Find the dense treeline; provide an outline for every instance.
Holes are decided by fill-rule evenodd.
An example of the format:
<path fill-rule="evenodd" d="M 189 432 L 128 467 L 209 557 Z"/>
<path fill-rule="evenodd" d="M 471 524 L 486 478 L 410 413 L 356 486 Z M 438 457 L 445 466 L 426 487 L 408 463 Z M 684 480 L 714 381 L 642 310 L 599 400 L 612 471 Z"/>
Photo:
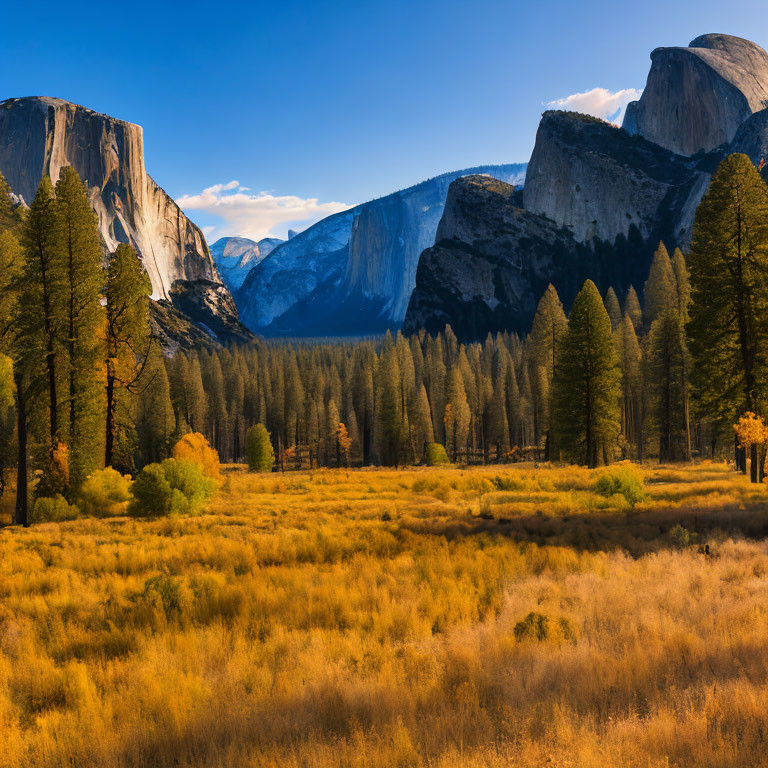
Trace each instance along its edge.
<path fill-rule="evenodd" d="M 239 461 L 273 453 L 279 469 L 379 464 L 399 466 L 425 460 L 430 444 L 443 444 L 451 460 L 466 462 L 508 461 L 528 457 L 595 465 L 619 459 L 677 461 L 734 447 L 739 468 L 746 472 L 748 448 L 754 481 L 762 477 L 768 355 L 768 188 L 746 155 L 732 155 L 721 164 L 698 210 L 690 254 L 658 245 L 640 301 L 634 287 L 620 300 L 611 288 L 603 298 L 587 280 L 567 315 L 552 285 L 541 299 L 527 339 L 504 333 L 475 344 L 462 345 L 448 326 L 442 334 L 326 343 L 264 342 L 228 349 L 181 352 L 166 360 L 148 331 L 149 280 L 134 250 L 121 244 L 104 264 L 100 239 L 85 187 L 71 168 L 64 168 L 55 187 L 44 178 L 29 211 L 13 205 L 9 189 L 0 176 L 0 353 L 0 492 L 9 466 L 17 464 L 17 520 L 26 520 L 27 477 L 35 477 L 35 495 L 75 495 L 88 474 L 105 465 L 129 473 L 170 456 L 174 444 L 189 431 L 205 435 L 224 461 Z M 748 413 L 742 435 L 733 444 L 733 423 Z"/>

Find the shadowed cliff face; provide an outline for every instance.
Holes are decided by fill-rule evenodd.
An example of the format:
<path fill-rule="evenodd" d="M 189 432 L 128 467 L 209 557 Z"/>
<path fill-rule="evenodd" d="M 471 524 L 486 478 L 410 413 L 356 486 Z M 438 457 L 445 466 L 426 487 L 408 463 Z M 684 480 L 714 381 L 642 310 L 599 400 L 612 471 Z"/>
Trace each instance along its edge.
<path fill-rule="evenodd" d="M 62 166 L 71 165 L 87 183 L 91 203 L 98 216 L 99 227 L 107 249 L 111 251 L 121 242 L 129 242 L 140 254 L 151 280 L 154 298 L 168 298 L 171 285 L 178 279 L 218 281 L 218 276 L 202 233 L 146 172 L 144 162 L 143 132 L 140 126 L 114 119 L 59 99 L 44 97 L 9 99 L 0 103 L 0 169 L 14 192 L 30 203 L 43 175 L 49 175 L 55 184 Z"/>
<path fill-rule="evenodd" d="M 489 333 L 504 331 L 528 334 L 538 301 L 549 283 L 553 284 L 567 309 L 586 278 L 592 279 L 603 294 L 611 285 L 622 298 L 631 284 L 640 290 L 647 276 L 654 249 L 660 240 L 674 242 L 672 233 L 690 196 L 698 194 L 700 169 L 693 169 L 678 189 L 671 189 L 656 214 L 645 221 L 645 236 L 635 223 L 609 242 L 594 236 L 589 242 L 578 242 L 570 230 L 547 217 L 518 207 L 518 196 L 510 186 L 487 177 L 471 176 L 452 183 L 434 246 L 425 250 L 420 259 L 414 288 L 403 325 L 404 333 L 414 333 L 423 328 L 434 334 L 450 324 L 461 341 L 481 340 Z M 632 175 L 626 168 L 619 175 Z"/>
<path fill-rule="evenodd" d="M 484 338 L 487 333 L 502 330 L 526 330 L 539 297 L 554 274 L 569 271 L 576 260 L 577 246 L 570 234 L 545 218 L 530 213 L 516 206 L 514 188 L 503 182 L 483 176 L 469 176 L 454 181 L 451 185 L 434 246 L 426 250 L 419 261 L 415 289 L 410 300 L 403 328 L 405 333 L 413 333 L 424 327 L 430 333 L 441 331 L 448 322 L 459 338 L 466 341 Z"/>
<path fill-rule="evenodd" d="M 450 182 L 469 171 L 459 171 L 435 178 L 418 185 L 329 217 L 282 244 L 250 271 L 236 297 L 241 317 L 252 330 L 269 335 L 352 335 L 376 333 L 401 325 L 415 281 L 417 265 L 420 253 L 433 243 Z M 471 169 L 521 183 L 525 172 L 524 164 Z"/>
<path fill-rule="evenodd" d="M 768 54 L 761 48 L 748 40 L 721 34 L 709 34 L 696 38 L 686 47 L 658 48 L 651 55 L 652 64 L 641 100 L 629 104 L 624 121 L 624 128 L 679 154 L 691 155 L 701 151 L 707 152 L 733 139 L 739 127 L 751 114 L 768 106 Z"/>
<path fill-rule="evenodd" d="M 661 227 L 679 246 L 687 243 L 690 238 L 696 207 L 707 187 L 713 167 L 711 158 L 688 158 L 677 155 L 647 140 L 592 117 L 566 112 L 547 112 L 542 117 L 529 167 L 523 197 L 525 209 L 548 217 L 558 225 L 569 229 L 578 242 L 586 243 L 596 239 L 613 244 L 619 236 L 628 237 L 631 229 L 636 229 L 643 239 L 657 236 Z"/>

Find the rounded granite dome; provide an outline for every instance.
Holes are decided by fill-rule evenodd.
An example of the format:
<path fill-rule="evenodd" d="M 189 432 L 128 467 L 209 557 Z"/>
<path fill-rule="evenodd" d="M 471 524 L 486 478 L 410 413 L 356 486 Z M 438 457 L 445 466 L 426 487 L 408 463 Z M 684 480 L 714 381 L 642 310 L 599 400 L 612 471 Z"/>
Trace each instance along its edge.
<path fill-rule="evenodd" d="M 702 151 L 709 151 L 732 140 L 741 125 L 754 113 L 768 107 L 768 54 L 761 48 L 748 40 L 723 34 L 707 34 L 695 38 L 688 47 L 668 47 L 655 49 L 651 55 L 652 64 L 641 100 L 629 104 L 625 117 L 624 128 L 681 155 L 692 155 Z"/>

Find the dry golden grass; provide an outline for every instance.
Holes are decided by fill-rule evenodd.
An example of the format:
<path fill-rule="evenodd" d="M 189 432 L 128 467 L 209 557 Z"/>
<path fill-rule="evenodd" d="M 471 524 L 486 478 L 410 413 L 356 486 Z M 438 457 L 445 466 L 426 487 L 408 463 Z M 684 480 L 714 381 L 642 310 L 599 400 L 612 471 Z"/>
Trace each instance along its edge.
<path fill-rule="evenodd" d="M 484 766 L 755 766 L 768 764 L 768 563 L 766 489 L 753 487 L 722 465 L 646 469 L 649 498 L 635 506 L 593 494 L 596 473 L 581 469 L 491 467 L 468 470 L 336 471 L 259 476 L 232 467 L 204 516 L 157 520 L 93 519 L 0 530 L 0 767 L 47 766 L 327 767 Z M 679 523 L 698 536 L 695 546 L 677 550 L 668 531 Z M 521 623 L 531 612 L 546 617 L 546 637 Z M 711 556 L 698 552 L 708 542 Z"/>

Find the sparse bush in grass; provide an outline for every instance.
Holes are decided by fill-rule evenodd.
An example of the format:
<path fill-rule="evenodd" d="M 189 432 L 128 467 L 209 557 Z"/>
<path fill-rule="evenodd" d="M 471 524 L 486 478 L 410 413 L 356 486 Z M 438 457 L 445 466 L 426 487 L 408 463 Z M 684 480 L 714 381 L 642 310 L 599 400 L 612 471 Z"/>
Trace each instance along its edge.
<path fill-rule="evenodd" d="M 140 517 L 174 514 L 196 514 L 204 502 L 215 491 L 216 483 L 212 478 L 206 477 L 197 463 L 167 458 L 162 464 L 153 463 L 144 467 L 135 480 L 131 489 L 132 499 L 128 508 L 129 514 Z"/>
<path fill-rule="evenodd" d="M 269 433 L 263 424 L 257 424 L 250 427 L 246 434 L 246 455 L 250 471 L 261 472 L 270 472 L 273 467 L 275 459 Z"/>
<path fill-rule="evenodd" d="M 78 515 L 78 510 L 76 506 L 70 505 L 67 501 L 60 493 L 55 496 L 37 498 L 33 510 L 31 522 L 35 523 L 44 522 L 60 522 L 75 519 Z"/>
<path fill-rule="evenodd" d="M 162 609 L 167 619 L 171 619 L 182 612 L 182 593 L 180 581 L 167 575 L 161 574 L 146 580 L 141 599 L 155 607 Z"/>
<path fill-rule="evenodd" d="M 516 623 L 513 630 L 515 638 L 520 642 L 528 640 L 535 640 L 540 642 L 545 640 L 564 641 L 572 643 L 576 643 L 576 632 L 571 622 L 566 617 L 559 617 L 556 621 L 552 621 L 547 615 L 536 612 L 530 612 L 524 619 Z"/>
<path fill-rule="evenodd" d="M 604 472 L 599 476 L 595 488 L 595 492 L 600 495 L 609 498 L 616 495 L 622 496 L 632 506 L 645 499 L 646 495 L 644 489 L 642 476 L 636 469 L 626 466 L 615 467 Z"/>
<path fill-rule="evenodd" d="M 96 471 L 88 476 L 81 487 L 78 500 L 78 505 L 82 514 L 98 517 L 104 517 L 124 514 L 130 499 L 130 490 L 131 480 L 128 475 L 123 475 L 111 467 Z"/>
<path fill-rule="evenodd" d="M 514 491 L 519 490 L 523 487 L 519 478 L 511 476 L 501 476 L 497 475 L 490 480 L 497 491 Z"/>
<path fill-rule="evenodd" d="M 519 641 L 531 639 L 542 641 L 548 637 L 549 631 L 549 619 L 546 615 L 536 612 L 530 612 L 524 619 L 516 623 L 513 630 L 515 638 Z"/>
<path fill-rule="evenodd" d="M 682 550 L 694 544 L 698 534 L 690 531 L 681 525 L 679 524 L 671 529 L 669 533 L 671 539 L 676 549 Z"/>
<path fill-rule="evenodd" d="M 189 433 L 180 439 L 173 448 L 172 457 L 178 460 L 195 462 L 206 476 L 212 478 L 218 482 L 222 480 L 218 451 L 212 448 L 205 437 L 199 433 Z"/>
<path fill-rule="evenodd" d="M 433 467 L 451 464 L 443 444 L 433 442 L 427 445 L 426 456 L 426 462 L 428 466 Z"/>

